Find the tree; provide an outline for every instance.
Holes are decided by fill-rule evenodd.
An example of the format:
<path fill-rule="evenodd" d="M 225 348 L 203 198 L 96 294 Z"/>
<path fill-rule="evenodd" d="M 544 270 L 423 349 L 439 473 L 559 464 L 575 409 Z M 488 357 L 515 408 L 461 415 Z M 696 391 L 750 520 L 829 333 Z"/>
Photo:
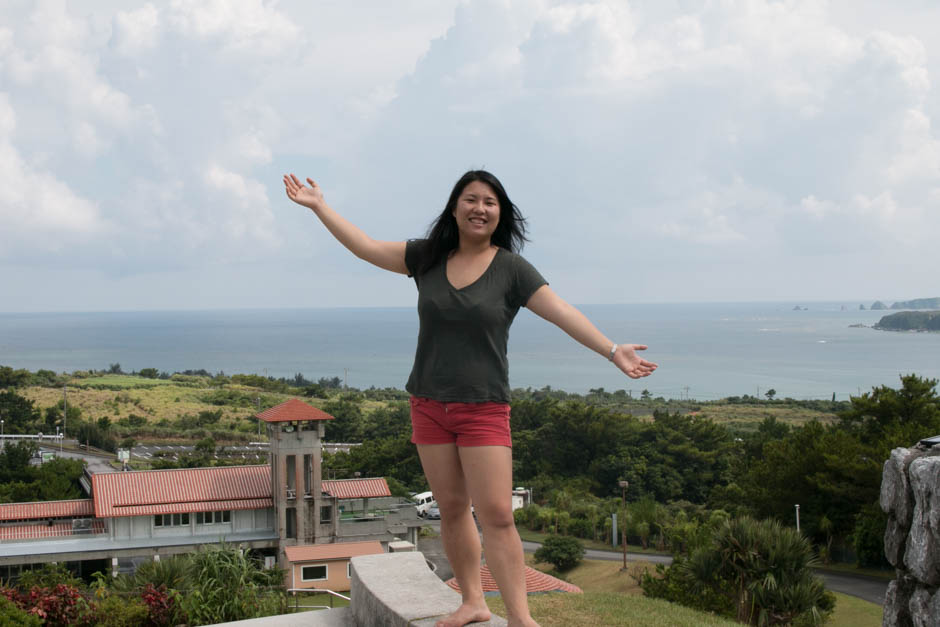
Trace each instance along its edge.
<path fill-rule="evenodd" d="M 20 434 L 29 432 L 37 425 L 40 419 L 40 414 L 33 401 L 19 395 L 11 389 L 0 392 L 0 416 L 4 421 L 4 432 L 8 434 Z"/>
<path fill-rule="evenodd" d="M 926 435 L 932 435 L 940 431 L 940 398 L 936 393 L 937 380 L 924 378 L 912 374 L 901 376 L 901 388 L 896 390 L 887 386 L 874 387 L 871 392 L 851 399 L 851 407 L 839 415 L 844 425 L 857 431 L 863 442 L 878 445 L 884 459 L 893 447 L 912 445 Z"/>
<path fill-rule="evenodd" d="M 552 535 L 546 538 L 541 546 L 534 555 L 536 561 L 551 564 L 559 571 L 564 572 L 579 564 L 585 552 L 584 548 L 577 539 L 567 536 Z"/>
<path fill-rule="evenodd" d="M 717 530 L 710 545 L 696 550 L 687 561 L 679 564 L 699 589 L 722 593 L 732 599 L 737 622 L 753 625 L 776 625 L 791 624 L 799 617 L 805 617 L 818 625 L 824 615 L 834 608 L 834 597 L 826 591 L 823 581 L 814 575 L 812 568 L 816 563 L 810 543 L 796 531 L 771 520 L 760 521 L 744 517 L 726 522 Z"/>
<path fill-rule="evenodd" d="M 641 400 L 645 401 L 649 401 L 651 399 L 651 395 L 648 389 L 643 389 L 640 396 Z"/>
<path fill-rule="evenodd" d="M 776 390 L 772 388 L 765 393 L 765 395 L 768 400 L 773 400 L 776 394 Z"/>
<path fill-rule="evenodd" d="M 146 378 L 155 379 L 159 377 L 159 371 L 155 368 L 144 368 L 139 371 L 139 376 Z"/>
<path fill-rule="evenodd" d="M 23 386 L 28 384 L 31 377 L 29 371 L 22 369 L 15 370 L 7 366 L 0 366 L 0 388 L 14 388 Z"/>

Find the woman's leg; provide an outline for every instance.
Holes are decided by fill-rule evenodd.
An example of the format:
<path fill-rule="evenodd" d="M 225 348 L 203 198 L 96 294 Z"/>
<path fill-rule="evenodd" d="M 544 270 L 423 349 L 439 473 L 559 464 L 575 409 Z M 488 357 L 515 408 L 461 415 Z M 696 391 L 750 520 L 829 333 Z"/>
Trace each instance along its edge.
<path fill-rule="evenodd" d="M 529 626 L 536 625 L 529 612 L 524 570 L 524 559 L 521 541 L 514 523 L 511 501 L 512 483 L 512 469 L 511 448 L 503 446 L 465 446 L 458 449 L 462 469 L 474 508 L 482 529 L 485 549 L 486 562 L 498 585 L 508 613 L 507 618 L 510 626 Z"/>
<path fill-rule="evenodd" d="M 461 627 L 469 622 L 489 620 L 491 615 L 484 599 L 480 576 L 481 547 L 477 528 L 470 510 L 470 497 L 456 444 L 442 444 L 416 445 L 427 478 L 441 514 L 441 533 L 445 552 L 461 590 L 463 602 L 460 608 L 447 618 L 437 623 L 437 627 Z"/>

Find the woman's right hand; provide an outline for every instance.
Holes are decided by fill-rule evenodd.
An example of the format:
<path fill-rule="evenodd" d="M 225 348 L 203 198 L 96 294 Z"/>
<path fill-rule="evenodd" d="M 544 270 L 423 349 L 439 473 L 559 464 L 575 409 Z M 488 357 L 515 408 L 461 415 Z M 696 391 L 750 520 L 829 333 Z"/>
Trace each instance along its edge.
<path fill-rule="evenodd" d="M 284 175 L 285 190 L 288 197 L 293 201 L 312 210 L 317 211 L 325 205 L 325 201 L 320 187 L 309 177 L 306 179 L 309 187 L 302 184 L 298 178 L 293 173 L 289 175 Z"/>

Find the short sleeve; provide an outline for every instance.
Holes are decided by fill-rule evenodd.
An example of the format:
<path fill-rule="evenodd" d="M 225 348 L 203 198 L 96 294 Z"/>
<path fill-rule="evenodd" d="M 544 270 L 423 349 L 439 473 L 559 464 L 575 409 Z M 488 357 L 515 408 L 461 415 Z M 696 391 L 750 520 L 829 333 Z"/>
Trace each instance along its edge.
<path fill-rule="evenodd" d="M 548 283 L 535 267 L 522 257 L 518 255 L 514 255 L 515 282 L 513 291 L 515 296 L 515 301 L 513 304 L 518 307 L 524 306 L 535 292 L 542 286 Z"/>
<path fill-rule="evenodd" d="M 409 277 L 414 277 L 419 266 L 424 258 L 428 254 L 429 248 L 429 241 L 426 239 L 411 239 L 406 242 L 405 257 L 405 262 Z"/>

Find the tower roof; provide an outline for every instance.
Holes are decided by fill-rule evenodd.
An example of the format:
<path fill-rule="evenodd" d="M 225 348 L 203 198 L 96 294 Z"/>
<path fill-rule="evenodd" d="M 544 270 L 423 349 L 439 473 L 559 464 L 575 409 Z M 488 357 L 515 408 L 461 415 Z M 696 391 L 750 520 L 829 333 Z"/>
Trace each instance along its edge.
<path fill-rule="evenodd" d="M 266 422 L 308 421 L 313 420 L 332 420 L 334 417 L 321 410 L 295 398 L 293 398 L 274 407 L 268 409 L 254 416 Z"/>

